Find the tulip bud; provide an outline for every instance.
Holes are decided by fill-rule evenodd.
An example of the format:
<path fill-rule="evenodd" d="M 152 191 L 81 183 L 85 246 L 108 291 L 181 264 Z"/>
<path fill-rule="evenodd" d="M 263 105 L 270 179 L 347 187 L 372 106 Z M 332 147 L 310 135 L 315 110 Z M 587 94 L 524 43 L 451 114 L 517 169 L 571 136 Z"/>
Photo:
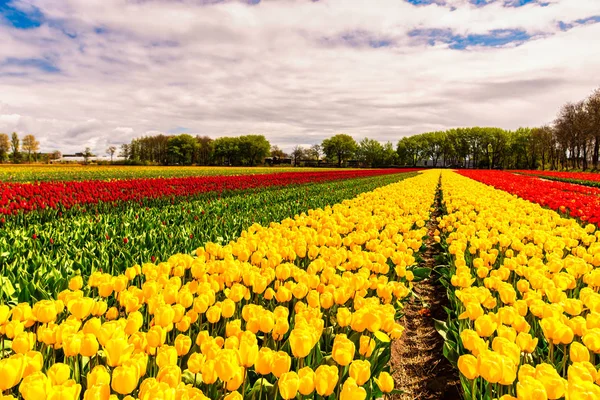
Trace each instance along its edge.
<path fill-rule="evenodd" d="M 295 398 L 297 394 L 299 388 L 300 382 L 298 375 L 294 371 L 284 373 L 279 377 L 278 381 L 278 385 L 279 391 L 283 399 L 287 400 Z"/>

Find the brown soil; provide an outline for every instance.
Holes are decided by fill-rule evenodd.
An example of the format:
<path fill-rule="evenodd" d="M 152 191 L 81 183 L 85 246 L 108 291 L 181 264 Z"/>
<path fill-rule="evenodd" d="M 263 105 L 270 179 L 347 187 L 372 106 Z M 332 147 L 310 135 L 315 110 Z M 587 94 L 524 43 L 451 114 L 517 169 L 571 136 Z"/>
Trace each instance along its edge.
<path fill-rule="evenodd" d="M 461 399 L 460 383 L 457 372 L 443 355 L 443 347 L 444 341 L 434 328 L 434 319 L 446 320 L 446 313 L 443 308 L 448 302 L 445 289 L 437 280 L 433 273 L 430 278 L 414 284 L 414 290 L 415 296 L 406 304 L 404 316 L 400 322 L 406 329 L 402 337 L 392 345 L 391 369 L 398 389 L 402 390 L 405 394 L 393 396 L 393 400 L 450 400 Z M 435 211 L 428 225 L 429 232 L 426 244 L 427 250 L 422 254 L 423 260 L 421 266 L 432 268 L 436 265 L 435 258 L 439 253 L 439 247 L 433 238 L 434 232 L 437 228 L 437 217 L 440 213 Z"/>

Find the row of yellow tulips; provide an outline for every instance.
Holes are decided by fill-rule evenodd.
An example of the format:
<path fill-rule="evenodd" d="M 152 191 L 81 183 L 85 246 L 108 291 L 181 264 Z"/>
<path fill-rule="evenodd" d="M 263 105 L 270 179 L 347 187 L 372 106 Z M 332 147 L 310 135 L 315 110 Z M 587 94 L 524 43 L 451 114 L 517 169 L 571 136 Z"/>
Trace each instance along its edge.
<path fill-rule="evenodd" d="M 192 256 L 179 254 L 162 263 L 131 267 L 116 277 L 97 271 L 87 279 L 73 277 L 67 289 L 51 300 L 0 307 L 0 336 L 2 352 L 0 362 L 0 389 L 8 399 L 18 395 L 25 399 L 77 399 L 140 398 L 188 399 L 293 398 L 298 396 L 351 399 L 376 398 L 393 391 L 394 383 L 387 370 L 391 338 L 398 338 L 404 330 L 396 321 L 403 301 L 410 293 L 416 253 L 421 247 L 437 185 L 437 173 L 428 173 L 369 192 L 334 206 L 315 210 L 265 227 L 254 225 L 237 240 L 224 246 L 208 243 Z"/>
<path fill-rule="evenodd" d="M 451 260 L 447 273 L 449 298 L 457 314 L 447 322 L 447 353 L 456 352 L 458 365 L 467 397 L 475 399 L 530 400 L 560 399 L 564 398 L 572 400 L 600 398 L 600 377 L 597 366 L 600 349 L 600 269 L 600 233 L 594 225 L 583 226 L 550 210 L 448 171 L 442 173 L 442 189 L 446 214 L 440 218 L 441 237 Z"/>

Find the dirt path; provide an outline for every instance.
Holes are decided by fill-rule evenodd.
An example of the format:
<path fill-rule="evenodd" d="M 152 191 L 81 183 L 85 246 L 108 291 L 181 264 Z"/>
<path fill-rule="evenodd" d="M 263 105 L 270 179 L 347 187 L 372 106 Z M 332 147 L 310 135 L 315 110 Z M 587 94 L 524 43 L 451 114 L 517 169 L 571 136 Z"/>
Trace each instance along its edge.
<path fill-rule="evenodd" d="M 415 295 L 406 306 L 405 315 L 400 322 L 406 329 L 402 338 L 394 343 L 392 349 L 391 369 L 398 389 L 403 390 L 405 394 L 392 397 L 396 400 L 451 400 L 460 399 L 460 383 L 457 373 L 443 355 L 443 339 L 434 328 L 434 319 L 445 320 L 447 316 L 442 306 L 447 305 L 445 288 L 437 281 L 437 277 L 433 273 L 430 278 L 415 284 L 414 290 Z M 427 249 L 423 255 L 423 262 L 421 266 L 432 268 L 436 265 L 436 257 L 439 253 L 439 247 L 433 238 L 437 225 L 437 217 L 440 213 L 435 211 L 428 225 L 428 239 L 426 243 Z M 438 205 L 439 197 L 435 203 Z"/>

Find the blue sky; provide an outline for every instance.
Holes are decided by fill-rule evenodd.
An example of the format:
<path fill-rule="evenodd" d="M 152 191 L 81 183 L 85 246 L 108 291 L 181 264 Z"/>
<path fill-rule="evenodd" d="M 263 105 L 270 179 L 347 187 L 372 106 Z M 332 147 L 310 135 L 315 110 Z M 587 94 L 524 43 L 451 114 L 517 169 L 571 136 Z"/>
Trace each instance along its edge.
<path fill-rule="evenodd" d="M 99 152 L 109 145 L 127 142 L 135 137 L 161 132 L 216 136 L 262 133 L 283 148 L 316 143 L 336 132 L 396 142 L 401 136 L 457 126 L 490 125 L 513 129 L 551 122 L 562 103 L 582 99 L 598 85 L 597 72 L 600 68 L 600 0 L 565 0 L 378 0 L 378 8 L 365 0 L 356 0 L 350 7 L 347 0 L 292 1 L 214 0 L 149 1 L 107 0 L 97 2 L 82 0 L 0 0 L 0 132 L 34 133 L 41 140 L 42 150 L 78 151 L 87 146 Z"/>

